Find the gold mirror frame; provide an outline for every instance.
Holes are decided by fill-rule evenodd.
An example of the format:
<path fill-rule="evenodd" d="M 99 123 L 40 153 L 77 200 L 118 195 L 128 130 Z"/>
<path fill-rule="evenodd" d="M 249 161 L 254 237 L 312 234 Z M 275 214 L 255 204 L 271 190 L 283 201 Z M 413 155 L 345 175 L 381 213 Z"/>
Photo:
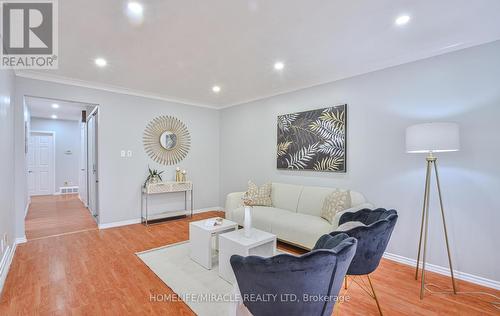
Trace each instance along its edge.
<path fill-rule="evenodd" d="M 159 116 L 150 121 L 146 127 L 143 137 L 143 142 L 146 153 L 156 162 L 166 165 L 171 165 L 176 164 L 186 157 L 187 153 L 189 152 L 191 140 L 189 132 L 187 128 L 183 122 L 176 118 L 171 116 Z M 162 146 L 160 138 L 166 130 L 175 134 L 177 139 L 176 145 L 172 149 L 167 149 Z"/>

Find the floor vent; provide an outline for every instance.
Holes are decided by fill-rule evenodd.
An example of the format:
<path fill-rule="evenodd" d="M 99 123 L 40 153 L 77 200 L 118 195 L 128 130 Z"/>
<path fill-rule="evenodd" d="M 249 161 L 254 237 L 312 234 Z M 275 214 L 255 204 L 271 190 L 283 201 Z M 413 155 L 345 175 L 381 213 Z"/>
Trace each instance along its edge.
<path fill-rule="evenodd" d="M 60 194 L 72 194 L 77 193 L 79 192 L 78 188 L 79 190 L 78 186 L 73 186 L 71 187 L 60 187 Z"/>

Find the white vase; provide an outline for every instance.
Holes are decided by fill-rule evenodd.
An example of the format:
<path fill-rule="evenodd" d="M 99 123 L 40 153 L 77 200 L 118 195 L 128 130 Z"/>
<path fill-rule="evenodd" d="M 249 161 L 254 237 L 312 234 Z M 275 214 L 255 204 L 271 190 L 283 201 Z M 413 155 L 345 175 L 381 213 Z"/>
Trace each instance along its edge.
<path fill-rule="evenodd" d="M 251 206 L 245 206 L 244 209 L 244 233 L 245 237 L 249 237 L 251 236 L 252 222 L 251 214 L 252 208 Z"/>

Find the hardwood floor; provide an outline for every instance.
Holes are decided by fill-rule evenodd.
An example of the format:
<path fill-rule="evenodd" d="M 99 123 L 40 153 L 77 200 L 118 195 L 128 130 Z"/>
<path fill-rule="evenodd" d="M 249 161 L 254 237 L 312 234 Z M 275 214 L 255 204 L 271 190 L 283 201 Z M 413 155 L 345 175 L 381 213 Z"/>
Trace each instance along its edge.
<path fill-rule="evenodd" d="M 188 306 L 181 302 L 150 302 L 150 295 L 173 293 L 135 254 L 137 252 L 181 241 L 188 239 L 188 224 L 191 219 L 187 218 L 147 227 L 139 224 L 103 230 L 90 230 L 76 233 L 37 239 L 18 245 L 0 301 L 0 315 L 190 315 L 194 315 Z M 493 301 L 491 297 L 476 295 L 427 294 L 423 301 L 419 300 L 419 283 L 413 279 L 413 268 L 384 259 L 372 278 L 385 315 L 499 315 L 499 311 L 487 303 Z M 347 294 L 350 298 L 349 302 L 341 304 L 339 315 L 378 315 L 375 302 L 356 285 L 351 284 Z M 486 291 L 493 294 L 500 295 L 498 291 L 459 281 L 458 285 L 459 291 Z M 449 288 L 449 278 L 437 274 L 427 273 L 428 281 L 444 288 Z M 222 212 L 207 212 L 193 216 L 193 220 L 217 216 L 222 216 Z M 294 247 L 284 246 L 293 251 Z"/>
<path fill-rule="evenodd" d="M 97 229 L 96 223 L 90 213 L 79 199 L 77 195 L 73 194 L 69 195 L 47 196 L 32 196 L 31 203 L 25 221 L 26 238 L 30 240 L 44 237 L 73 232 L 88 230 Z"/>

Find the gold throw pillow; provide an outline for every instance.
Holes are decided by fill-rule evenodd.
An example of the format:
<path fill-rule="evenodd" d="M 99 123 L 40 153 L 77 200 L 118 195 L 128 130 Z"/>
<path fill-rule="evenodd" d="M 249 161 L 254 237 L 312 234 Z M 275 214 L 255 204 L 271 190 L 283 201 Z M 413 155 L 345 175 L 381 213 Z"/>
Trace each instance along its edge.
<path fill-rule="evenodd" d="M 351 207 L 351 199 L 349 190 L 345 191 L 336 190 L 331 193 L 325 197 L 322 210 L 321 217 L 333 224 L 333 222 L 337 213 L 345 210 Z"/>
<path fill-rule="evenodd" d="M 246 193 L 245 192 L 245 197 L 249 199 L 249 205 L 256 206 L 272 206 L 271 191 L 272 186 L 271 183 L 267 183 L 259 187 L 250 180 L 248 183 L 248 189 Z"/>

